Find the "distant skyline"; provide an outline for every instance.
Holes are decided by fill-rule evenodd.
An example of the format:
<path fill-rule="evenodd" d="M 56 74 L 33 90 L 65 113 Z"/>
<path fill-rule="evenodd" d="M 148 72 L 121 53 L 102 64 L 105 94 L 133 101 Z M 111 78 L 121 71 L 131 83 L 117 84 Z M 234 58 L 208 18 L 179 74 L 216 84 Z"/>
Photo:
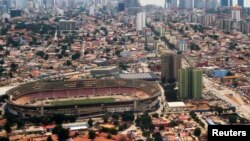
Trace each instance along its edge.
<path fill-rule="evenodd" d="M 155 5 L 164 7 L 165 0 L 140 0 L 141 5 L 143 6 L 151 4 L 154 4 Z M 245 7 L 250 7 L 250 0 L 245 0 Z M 233 0 L 233 4 L 236 5 L 238 0 Z"/>
<path fill-rule="evenodd" d="M 141 5 L 143 6 L 151 4 L 154 4 L 155 5 L 164 7 L 164 4 L 165 0 L 140 0 Z"/>

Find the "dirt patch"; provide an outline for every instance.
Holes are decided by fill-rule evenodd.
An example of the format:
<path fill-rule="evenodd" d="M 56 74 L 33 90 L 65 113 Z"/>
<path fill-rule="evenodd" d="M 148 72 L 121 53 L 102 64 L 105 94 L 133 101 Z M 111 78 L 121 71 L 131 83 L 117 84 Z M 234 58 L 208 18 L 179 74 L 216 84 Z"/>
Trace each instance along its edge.
<path fill-rule="evenodd" d="M 242 105 L 233 95 L 229 95 L 225 94 L 226 97 L 230 99 L 236 103 L 240 105 Z"/>

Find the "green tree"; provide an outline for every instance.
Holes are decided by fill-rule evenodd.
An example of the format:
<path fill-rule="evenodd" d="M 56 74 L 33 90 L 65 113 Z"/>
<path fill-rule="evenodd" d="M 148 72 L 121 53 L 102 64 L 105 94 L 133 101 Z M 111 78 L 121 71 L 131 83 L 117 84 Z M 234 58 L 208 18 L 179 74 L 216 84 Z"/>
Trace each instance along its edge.
<path fill-rule="evenodd" d="M 230 71 L 228 71 L 227 74 L 227 76 L 233 76 L 234 74 Z"/>
<path fill-rule="evenodd" d="M 194 119 L 198 118 L 197 117 L 196 113 L 193 111 L 192 111 L 188 114 Z"/>
<path fill-rule="evenodd" d="M 128 128 L 126 123 L 123 124 L 119 126 L 119 130 L 122 131 Z"/>
<path fill-rule="evenodd" d="M 166 81 L 166 77 L 162 77 L 161 80 L 162 84 L 164 84 L 168 81 Z"/>
<path fill-rule="evenodd" d="M 48 125 L 52 123 L 52 119 L 49 117 L 45 117 L 41 119 L 43 120 L 41 121 L 43 125 Z"/>
<path fill-rule="evenodd" d="M 121 50 L 116 50 L 115 53 L 116 56 L 120 57 L 121 55 L 120 56 Z"/>
<path fill-rule="evenodd" d="M 113 128 L 111 128 L 108 130 L 108 134 L 109 133 L 113 135 L 116 135 L 118 133 L 117 129 Z"/>
<path fill-rule="evenodd" d="M 0 76 L 3 76 L 3 72 L 6 70 L 1 66 L 0 67 Z"/>
<path fill-rule="evenodd" d="M 216 111 L 217 111 L 219 115 L 222 115 L 223 111 L 223 108 L 221 107 L 216 107 Z"/>
<path fill-rule="evenodd" d="M 177 51 L 177 55 L 182 55 L 182 51 Z"/>
<path fill-rule="evenodd" d="M 58 59 L 59 59 L 63 58 L 62 54 L 57 54 Z"/>
<path fill-rule="evenodd" d="M 64 141 L 69 138 L 69 130 L 68 129 L 64 129 L 61 125 L 57 125 L 52 131 L 53 134 L 57 134 L 59 141 Z"/>
<path fill-rule="evenodd" d="M 56 124 L 62 124 L 65 119 L 65 116 L 61 114 L 56 114 L 54 115 L 53 115 L 52 119 L 54 120 Z"/>
<path fill-rule="evenodd" d="M 121 116 L 122 116 L 122 120 L 125 121 L 134 121 L 134 113 L 132 112 L 123 112 Z"/>
<path fill-rule="evenodd" d="M 116 120 L 120 119 L 119 118 L 119 114 L 117 113 L 113 113 L 112 118 Z"/>
<path fill-rule="evenodd" d="M 67 116 L 67 117 L 70 123 L 71 122 L 76 122 L 77 117 L 72 115 L 71 115 Z"/>
<path fill-rule="evenodd" d="M 176 101 L 177 99 L 177 91 L 173 88 L 175 88 L 175 83 L 174 83 L 167 85 L 165 88 L 165 93 L 164 93 L 167 100 L 170 101 Z"/>
<path fill-rule="evenodd" d="M 113 123 L 116 127 L 119 123 L 118 120 L 114 120 Z"/>
<path fill-rule="evenodd" d="M 77 52 L 78 53 L 74 53 L 71 58 L 73 59 L 71 60 L 75 60 L 80 58 L 81 54 Z"/>
<path fill-rule="evenodd" d="M 102 127 L 100 130 L 100 132 L 102 132 L 107 133 L 109 130 L 109 128 Z"/>
<path fill-rule="evenodd" d="M 24 127 L 25 123 L 24 120 L 18 120 L 17 123 L 17 128 L 19 129 L 23 127 Z"/>
<path fill-rule="evenodd" d="M 164 130 L 164 125 L 160 125 L 159 128 L 159 130 Z"/>
<path fill-rule="evenodd" d="M 36 55 L 41 57 L 42 59 L 45 55 L 45 52 L 43 51 L 38 51 L 37 50 Z"/>
<path fill-rule="evenodd" d="M 47 141 L 53 141 L 52 137 L 50 136 L 48 136 L 47 139 Z"/>
<path fill-rule="evenodd" d="M 55 126 L 55 127 L 52 131 L 53 134 L 57 134 L 60 130 L 62 127 L 61 125 L 59 125 Z"/>
<path fill-rule="evenodd" d="M 89 127 L 92 127 L 93 125 L 93 120 L 91 119 L 89 119 L 88 122 Z"/>
<path fill-rule="evenodd" d="M 10 140 L 6 137 L 0 137 L 0 141 L 8 141 Z"/>
<path fill-rule="evenodd" d="M 182 28 L 180 28 L 179 31 L 180 34 L 184 34 L 184 29 Z"/>
<path fill-rule="evenodd" d="M 71 66 L 72 64 L 73 63 L 69 60 L 68 59 L 65 63 L 66 66 Z"/>
<path fill-rule="evenodd" d="M 155 141 L 163 141 L 162 138 L 161 134 L 158 132 L 157 132 L 153 135 L 155 139 Z"/>
<path fill-rule="evenodd" d="M 199 51 L 200 49 L 199 45 L 192 43 L 190 45 L 190 49 L 193 50 Z"/>
<path fill-rule="evenodd" d="M 11 62 L 11 66 L 9 67 L 11 67 L 11 71 L 15 72 L 17 70 L 18 66 L 18 64 L 12 63 Z"/>
<path fill-rule="evenodd" d="M 157 118 L 159 117 L 159 114 L 158 113 L 154 113 L 153 112 L 152 117 Z"/>
<path fill-rule="evenodd" d="M 119 68 L 122 70 L 127 70 L 128 66 L 127 63 L 123 62 L 120 62 L 119 64 Z"/>
<path fill-rule="evenodd" d="M 240 118 L 240 123 L 243 124 L 247 122 L 247 119 L 243 118 Z"/>
<path fill-rule="evenodd" d="M 8 133 L 12 132 L 11 131 L 11 124 L 8 120 L 4 126 L 5 131 Z"/>
<path fill-rule="evenodd" d="M 108 117 L 106 116 L 103 117 L 103 122 L 106 123 L 108 122 Z"/>
<path fill-rule="evenodd" d="M 171 84 L 176 82 L 175 78 L 172 77 L 172 78 L 167 79 L 167 82 L 170 83 L 171 83 Z"/>
<path fill-rule="evenodd" d="M 196 135 L 194 136 L 199 137 L 201 134 L 201 129 L 199 128 L 195 128 L 194 133 L 193 131 L 193 135 Z"/>
<path fill-rule="evenodd" d="M 233 41 L 229 43 L 229 48 L 227 49 L 232 50 L 237 49 L 235 48 L 239 45 L 234 41 Z"/>
<path fill-rule="evenodd" d="M 49 59 L 49 55 L 48 54 L 44 54 L 46 55 L 42 58 L 45 60 L 48 60 Z"/>
<path fill-rule="evenodd" d="M 142 130 L 146 130 L 153 131 L 154 127 L 153 123 L 152 125 L 152 120 L 150 116 L 146 113 L 143 114 L 143 115 L 139 117 L 135 120 L 136 124 L 136 126 L 140 127 Z"/>
<path fill-rule="evenodd" d="M 112 137 L 109 133 L 107 136 L 107 139 L 111 139 Z"/>
<path fill-rule="evenodd" d="M 159 37 L 155 36 L 154 37 L 153 36 L 154 40 L 159 40 Z"/>
<path fill-rule="evenodd" d="M 61 130 L 59 130 L 59 132 L 57 134 L 59 141 L 64 141 L 68 139 L 69 137 L 69 130 L 67 129 L 61 128 Z"/>
<path fill-rule="evenodd" d="M 0 64 L 4 64 L 5 62 L 2 58 L 0 61 Z"/>
<path fill-rule="evenodd" d="M 179 125 L 180 123 L 180 121 L 176 121 L 172 120 L 169 124 L 170 127 L 174 127 Z"/>
<path fill-rule="evenodd" d="M 88 135 L 89 137 L 89 139 L 93 139 L 97 136 L 96 135 L 95 131 L 91 130 L 90 130 Z"/>
<path fill-rule="evenodd" d="M 234 115 L 230 115 L 228 118 L 229 122 L 232 124 L 237 122 L 237 116 Z"/>
<path fill-rule="evenodd" d="M 144 130 L 143 129 L 142 134 L 144 137 L 149 137 L 150 135 L 150 131 L 146 131 Z"/>

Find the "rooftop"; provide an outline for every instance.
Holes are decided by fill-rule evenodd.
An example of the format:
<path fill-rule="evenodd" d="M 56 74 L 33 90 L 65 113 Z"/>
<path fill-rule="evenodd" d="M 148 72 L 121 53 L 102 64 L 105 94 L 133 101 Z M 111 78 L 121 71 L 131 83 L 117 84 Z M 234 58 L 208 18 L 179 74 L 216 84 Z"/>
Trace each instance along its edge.
<path fill-rule="evenodd" d="M 167 102 L 167 104 L 169 108 L 180 107 L 185 107 L 186 106 L 184 102 Z"/>
<path fill-rule="evenodd" d="M 125 74 L 120 74 L 119 73 L 118 78 L 127 79 L 145 79 L 143 80 L 148 79 L 155 79 L 156 77 L 157 76 L 153 73 L 129 73 Z"/>

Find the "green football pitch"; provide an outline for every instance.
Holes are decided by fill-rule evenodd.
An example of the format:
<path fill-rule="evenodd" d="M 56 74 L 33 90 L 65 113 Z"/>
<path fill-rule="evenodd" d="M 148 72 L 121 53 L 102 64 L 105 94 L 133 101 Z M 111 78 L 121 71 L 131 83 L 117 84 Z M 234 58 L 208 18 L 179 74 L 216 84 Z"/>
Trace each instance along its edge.
<path fill-rule="evenodd" d="M 72 99 L 70 100 L 66 100 L 58 101 L 60 100 L 56 101 L 51 101 L 50 104 L 55 106 L 68 105 L 74 105 L 85 104 L 89 104 L 102 103 L 106 103 L 113 102 L 116 100 L 113 98 L 97 98 L 95 99 L 82 99 L 78 100 L 80 99 L 76 100 Z"/>

